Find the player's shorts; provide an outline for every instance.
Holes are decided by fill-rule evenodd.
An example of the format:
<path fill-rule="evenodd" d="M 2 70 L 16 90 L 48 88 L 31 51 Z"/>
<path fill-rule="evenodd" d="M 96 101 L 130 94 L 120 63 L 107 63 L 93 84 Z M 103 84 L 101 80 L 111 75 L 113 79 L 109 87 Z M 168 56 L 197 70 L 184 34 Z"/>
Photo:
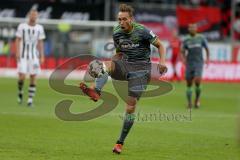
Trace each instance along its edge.
<path fill-rule="evenodd" d="M 19 73 L 28 74 L 32 75 L 36 75 L 39 74 L 41 69 L 40 68 L 40 64 L 38 59 L 20 59 L 17 65 L 18 74 Z"/>
<path fill-rule="evenodd" d="M 196 77 L 202 77 L 203 68 L 203 64 L 199 64 L 197 65 L 187 65 L 186 68 L 185 76 L 186 80 L 188 80 L 192 79 Z"/>
<path fill-rule="evenodd" d="M 144 61 L 130 62 L 123 60 L 112 61 L 115 63 L 115 69 L 113 73 L 111 73 L 111 77 L 116 80 L 127 81 L 128 81 L 128 96 L 134 97 L 138 99 L 140 98 L 142 94 L 146 89 L 151 77 L 151 63 L 149 62 Z"/>

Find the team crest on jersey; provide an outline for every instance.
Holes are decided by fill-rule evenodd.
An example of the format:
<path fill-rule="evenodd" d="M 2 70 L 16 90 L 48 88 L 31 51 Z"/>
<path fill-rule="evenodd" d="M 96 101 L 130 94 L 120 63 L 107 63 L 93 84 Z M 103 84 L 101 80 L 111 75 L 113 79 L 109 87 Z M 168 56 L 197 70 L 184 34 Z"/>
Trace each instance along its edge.
<path fill-rule="evenodd" d="M 139 41 L 139 37 L 135 35 L 136 36 L 132 36 L 131 39 L 131 40 L 133 43 L 137 43 Z"/>

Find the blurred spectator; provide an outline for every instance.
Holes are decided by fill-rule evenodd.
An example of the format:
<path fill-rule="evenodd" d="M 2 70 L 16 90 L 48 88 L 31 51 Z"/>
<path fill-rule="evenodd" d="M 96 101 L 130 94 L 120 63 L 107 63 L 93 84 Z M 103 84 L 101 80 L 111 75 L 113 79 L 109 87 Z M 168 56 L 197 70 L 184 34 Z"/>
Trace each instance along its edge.
<path fill-rule="evenodd" d="M 173 67 L 173 71 L 174 73 L 172 78 L 170 79 L 173 81 L 175 80 L 180 81 L 180 78 L 177 73 L 176 65 L 179 59 L 180 48 L 181 46 L 181 41 L 179 37 L 178 36 L 178 32 L 177 30 L 173 30 L 173 35 L 169 42 L 169 45 L 167 49 L 169 51 L 170 49 L 171 53 L 171 60 L 170 58 Z"/>
<path fill-rule="evenodd" d="M 8 55 L 10 50 L 10 46 L 8 42 L 9 41 L 3 40 L 5 41 L 1 41 L 0 48 L 0 54 L 7 55 Z"/>

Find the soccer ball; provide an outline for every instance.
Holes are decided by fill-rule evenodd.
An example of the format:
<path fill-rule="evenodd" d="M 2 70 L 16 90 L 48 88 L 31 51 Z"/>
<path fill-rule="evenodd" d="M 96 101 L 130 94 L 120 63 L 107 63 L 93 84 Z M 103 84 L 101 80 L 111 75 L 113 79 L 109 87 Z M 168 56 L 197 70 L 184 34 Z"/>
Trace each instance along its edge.
<path fill-rule="evenodd" d="M 102 76 L 105 72 L 105 67 L 104 63 L 98 60 L 93 60 L 93 62 L 92 60 L 88 66 L 88 72 L 90 75 L 91 76 L 94 78 L 98 78 Z"/>

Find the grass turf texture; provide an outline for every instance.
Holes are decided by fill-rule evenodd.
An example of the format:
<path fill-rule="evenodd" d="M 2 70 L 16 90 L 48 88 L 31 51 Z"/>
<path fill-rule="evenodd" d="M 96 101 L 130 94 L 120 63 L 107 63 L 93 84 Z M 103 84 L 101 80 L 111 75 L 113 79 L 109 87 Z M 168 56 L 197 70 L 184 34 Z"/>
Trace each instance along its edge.
<path fill-rule="evenodd" d="M 177 114 L 188 116 L 189 112 L 185 108 L 186 104 L 185 97 L 185 87 L 184 83 L 173 83 L 175 89 L 166 95 L 155 98 L 144 99 L 139 102 L 137 112 L 143 116 L 138 119 L 127 138 L 122 154 L 118 155 L 112 154 L 111 150 L 119 134 L 122 124 L 121 117 L 125 106 L 121 99 L 117 108 L 104 116 L 87 122 L 68 122 L 60 120 L 56 117 L 54 111 L 56 103 L 63 99 L 70 99 L 75 100 L 70 110 L 75 113 L 87 111 L 96 107 L 99 102 L 95 103 L 90 101 L 87 97 L 79 96 L 63 95 L 52 90 L 49 86 L 47 80 L 38 80 L 37 89 L 37 93 L 34 107 L 28 108 L 26 104 L 28 82 L 25 82 L 25 87 L 24 104 L 18 105 L 16 100 L 17 91 L 16 79 L 11 79 L 1 78 L 0 83 L 0 160 L 28 160 L 32 159 L 37 160 L 73 160 L 77 159 L 92 160 L 138 160 L 142 159 L 161 160 L 235 160 L 239 159 L 239 147 L 236 142 L 237 128 L 237 118 L 239 113 L 240 97 L 240 84 L 231 84 L 209 83 L 203 85 L 202 104 L 202 108 L 198 110 L 193 110 L 191 120 L 180 121 L 163 119 L 146 122 L 144 116 L 153 113 L 161 112 L 166 115 Z M 104 89 L 116 95 L 111 83 Z M 71 81 L 68 83 L 78 85 L 78 81 Z"/>

